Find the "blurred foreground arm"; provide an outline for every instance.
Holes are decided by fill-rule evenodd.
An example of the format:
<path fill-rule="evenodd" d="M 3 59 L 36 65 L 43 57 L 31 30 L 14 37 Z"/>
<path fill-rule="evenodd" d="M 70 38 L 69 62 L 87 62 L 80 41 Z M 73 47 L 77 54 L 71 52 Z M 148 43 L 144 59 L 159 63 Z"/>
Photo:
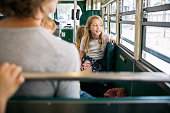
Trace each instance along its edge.
<path fill-rule="evenodd" d="M 24 77 L 22 76 L 20 76 L 21 71 L 22 73 L 22 68 L 13 64 L 6 63 L 2 63 L 4 64 L 0 65 L 0 113 L 5 113 L 5 109 L 8 99 L 14 94 L 21 84 L 22 83 L 24 82 Z"/>

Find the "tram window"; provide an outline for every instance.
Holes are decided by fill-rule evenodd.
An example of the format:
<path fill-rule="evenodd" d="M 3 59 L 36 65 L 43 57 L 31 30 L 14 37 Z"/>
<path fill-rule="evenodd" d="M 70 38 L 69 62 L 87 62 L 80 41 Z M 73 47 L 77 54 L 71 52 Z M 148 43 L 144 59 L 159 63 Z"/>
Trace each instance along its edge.
<path fill-rule="evenodd" d="M 116 16 L 112 16 L 114 17 L 111 17 L 111 21 L 116 21 Z"/>
<path fill-rule="evenodd" d="M 91 0 L 87 0 L 86 2 L 87 4 L 87 8 L 86 6 L 87 10 L 91 10 Z"/>
<path fill-rule="evenodd" d="M 135 14 L 131 14 L 133 15 L 126 15 L 122 16 L 122 21 L 135 21 Z"/>
<path fill-rule="evenodd" d="M 146 32 L 145 37 L 144 45 L 142 54 L 142 58 L 145 59 L 145 60 L 159 68 L 160 70 L 164 70 L 166 72 L 170 73 L 170 71 L 167 70 L 170 69 L 170 51 L 169 53 L 170 47 L 170 28 L 164 27 L 155 27 L 145 26 L 145 28 L 144 28 Z M 154 58 L 155 60 L 152 59 Z"/>
<path fill-rule="evenodd" d="M 148 4 L 147 2 L 148 6 L 149 7 L 150 7 L 162 5 L 170 3 L 170 0 L 148 0 Z"/>
<path fill-rule="evenodd" d="M 107 33 L 107 21 L 105 21 L 104 24 L 104 32 Z"/>
<path fill-rule="evenodd" d="M 120 31 L 121 36 L 121 40 L 125 40 L 124 41 L 120 41 L 120 43 L 129 49 L 133 52 L 134 52 L 134 39 L 135 35 L 134 37 L 135 33 L 135 25 L 127 24 L 121 24 L 121 31 L 120 29 L 121 33 Z"/>
<path fill-rule="evenodd" d="M 96 8 L 96 0 L 93 0 L 93 10 L 97 9 Z"/>
<path fill-rule="evenodd" d="M 132 11 L 132 10 L 136 10 L 136 0 L 122 0 L 123 4 L 122 3 L 123 7 L 123 12 Z"/>
<path fill-rule="evenodd" d="M 121 44 L 131 51 L 134 52 L 134 39 L 135 35 L 134 37 L 135 33 L 135 16 L 136 4 L 136 0 L 120 0 L 120 23 L 119 21 L 120 25 L 120 44 Z"/>
<path fill-rule="evenodd" d="M 112 2 L 114 3 L 111 3 L 111 12 L 110 10 L 111 14 L 116 14 L 116 2 Z"/>
<path fill-rule="evenodd" d="M 107 21 L 107 15 L 105 15 L 104 18 L 105 21 Z"/>
<path fill-rule="evenodd" d="M 88 0 L 86 0 L 86 10 L 88 10 Z"/>
<path fill-rule="evenodd" d="M 148 13 L 147 21 L 158 22 L 170 22 L 170 10 L 166 11 L 164 11 L 154 12 Z"/>
<path fill-rule="evenodd" d="M 114 35 L 116 35 L 116 23 L 112 22 L 110 22 L 110 32 Z"/>
<path fill-rule="evenodd" d="M 108 29 L 107 22 L 107 7 L 104 7 L 104 32 L 107 33 L 107 27 Z"/>
<path fill-rule="evenodd" d="M 108 16 L 110 16 L 110 24 L 109 22 L 110 26 L 110 33 L 114 35 L 116 35 L 116 1 L 112 2 L 110 5 L 110 11 L 111 9 L 110 13 L 112 13 Z"/>
<path fill-rule="evenodd" d="M 170 23 L 169 25 L 170 19 L 170 8 L 168 4 L 165 3 L 170 3 L 170 0 L 169 2 L 166 0 L 159 0 L 155 1 L 151 0 L 149 1 L 148 2 L 148 6 L 151 8 L 145 8 L 144 11 L 146 13 L 145 15 L 142 23 L 143 27 L 143 44 L 142 55 L 142 59 L 143 59 L 149 63 L 156 67 L 160 70 L 166 73 L 170 74 L 170 51 L 169 53 L 170 48 L 169 43 L 170 45 Z M 150 7 L 152 6 L 157 6 L 155 7 Z M 161 5 L 164 4 L 166 5 Z"/>
<path fill-rule="evenodd" d="M 58 11 L 58 22 L 60 22 L 60 26 L 61 28 L 67 25 L 67 24 L 71 24 L 73 26 L 74 21 L 73 23 L 74 20 L 71 19 L 71 12 L 73 8 L 74 10 L 74 4 L 73 3 L 67 4 L 66 4 L 60 3 L 62 4 L 58 4 L 57 11 L 58 9 L 57 13 Z M 77 9 L 81 10 L 80 11 L 80 16 L 82 14 L 81 9 L 77 4 Z M 79 22 L 79 20 L 77 20 L 77 25 Z"/>
<path fill-rule="evenodd" d="M 98 3 L 97 1 L 97 9 L 95 10 L 100 10 L 101 4 L 100 0 Z"/>

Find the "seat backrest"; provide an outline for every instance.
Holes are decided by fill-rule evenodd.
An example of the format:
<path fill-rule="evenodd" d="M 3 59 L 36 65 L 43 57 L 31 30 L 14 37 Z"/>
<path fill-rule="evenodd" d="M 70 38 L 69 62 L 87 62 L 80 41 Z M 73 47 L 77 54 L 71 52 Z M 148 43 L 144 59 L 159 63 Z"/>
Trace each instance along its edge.
<path fill-rule="evenodd" d="M 86 25 L 86 23 L 89 17 L 95 15 L 101 16 L 101 10 L 89 10 L 87 11 L 86 11 L 81 15 L 80 20 L 80 25 Z"/>
<path fill-rule="evenodd" d="M 103 70 L 107 72 L 112 71 L 116 70 L 115 69 L 115 64 L 116 58 L 115 60 L 116 56 L 115 57 L 116 53 L 116 45 L 115 45 L 112 43 L 107 43 L 105 51 L 104 56 L 102 60 L 102 66 Z"/>

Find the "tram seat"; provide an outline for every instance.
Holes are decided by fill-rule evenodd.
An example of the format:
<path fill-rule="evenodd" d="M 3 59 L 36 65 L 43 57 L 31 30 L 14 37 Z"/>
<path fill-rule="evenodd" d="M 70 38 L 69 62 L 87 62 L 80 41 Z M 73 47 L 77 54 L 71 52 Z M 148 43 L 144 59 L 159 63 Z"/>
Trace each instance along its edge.
<path fill-rule="evenodd" d="M 87 19 L 91 16 L 96 15 L 101 16 L 101 10 L 88 10 L 86 11 L 81 15 L 80 20 L 80 25 L 85 25 L 87 21 Z"/>
<path fill-rule="evenodd" d="M 120 83 L 121 81 L 121 85 L 126 85 L 133 82 L 133 85 L 130 86 L 131 93 L 130 95 L 129 93 L 127 97 L 111 98 L 82 98 L 78 99 L 66 98 L 54 97 L 50 98 L 30 97 L 16 97 L 9 100 L 7 108 L 7 113 L 96 113 L 150 113 L 170 113 L 170 96 L 168 92 L 164 93 L 164 91 L 161 87 L 157 87 L 156 89 L 155 84 L 159 83 L 164 84 L 164 82 L 169 82 L 170 80 L 168 75 L 161 73 L 156 73 L 153 75 L 144 75 L 147 73 L 133 73 L 131 80 L 127 80 L 127 78 L 127 76 L 128 78 L 130 73 L 125 73 L 126 76 L 122 76 L 123 73 L 111 73 L 117 78 L 113 78 L 104 73 L 106 77 L 106 79 L 100 79 L 100 75 L 101 73 L 97 75 L 93 73 L 91 73 L 91 77 L 97 77 L 93 79 L 96 81 L 103 81 L 112 80 L 109 82 L 115 82 Z M 81 81 L 83 76 L 88 76 L 85 74 L 90 74 L 88 73 L 82 73 L 84 74 L 77 79 Z M 58 76 L 55 75 L 55 76 L 57 80 L 57 77 L 61 79 L 61 75 L 64 76 L 63 74 L 58 73 Z M 90 80 L 94 80 L 92 79 L 84 78 L 83 80 L 87 81 Z M 142 79 L 141 74 L 146 76 L 145 80 L 142 76 Z M 45 75 L 41 75 L 37 74 L 40 78 Z M 75 77 L 73 76 L 68 76 L 68 81 L 71 77 Z M 68 75 L 73 75 L 73 73 L 72 73 Z M 52 73 L 51 77 L 54 76 Z M 34 80 L 34 77 L 31 79 Z M 27 77 L 29 76 L 31 75 L 27 75 Z M 66 75 L 65 77 L 62 79 L 65 79 Z M 159 78 L 163 78 L 162 80 Z M 169 89 L 168 87 L 168 91 L 170 91 Z"/>
<path fill-rule="evenodd" d="M 133 97 L 113 98 L 107 98 L 87 99 L 76 99 L 56 98 L 32 98 L 30 101 L 30 98 L 17 100 L 14 99 L 9 101 L 8 104 L 7 109 L 7 113 L 169 113 L 170 104 L 170 97 L 168 96 L 160 96 L 156 97 Z"/>
<path fill-rule="evenodd" d="M 102 65 L 103 71 L 107 72 L 112 71 L 116 70 L 115 69 L 115 64 L 114 66 L 116 59 L 115 61 L 116 55 L 115 57 L 116 53 L 116 49 L 115 51 L 116 47 L 114 46 L 117 46 L 112 43 L 107 43 L 105 51 L 104 56 L 102 60 Z"/>

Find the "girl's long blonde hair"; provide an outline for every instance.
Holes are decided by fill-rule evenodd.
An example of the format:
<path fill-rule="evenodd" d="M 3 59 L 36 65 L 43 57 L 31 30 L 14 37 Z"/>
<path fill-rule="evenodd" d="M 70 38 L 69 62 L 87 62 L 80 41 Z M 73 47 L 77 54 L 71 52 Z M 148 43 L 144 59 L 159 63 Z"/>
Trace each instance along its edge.
<path fill-rule="evenodd" d="M 85 48 L 84 52 L 87 53 L 89 52 L 89 42 L 92 37 L 91 30 L 90 32 L 90 27 L 92 23 L 92 22 L 94 19 L 98 19 L 102 24 L 103 26 L 103 22 L 101 18 L 101 17 L 94 15 L 96 16 L 92 16 L 88 18 L 85 28 L 85 33 L 83 39 L 84 37 L 84 48 Z M 102 52 L 103 50 L 102 49 L 104 44 L 103 31 L 103 29 L 100 35 L 99 34 L 99 38 L 100 48 L 99 48 Z"/>

